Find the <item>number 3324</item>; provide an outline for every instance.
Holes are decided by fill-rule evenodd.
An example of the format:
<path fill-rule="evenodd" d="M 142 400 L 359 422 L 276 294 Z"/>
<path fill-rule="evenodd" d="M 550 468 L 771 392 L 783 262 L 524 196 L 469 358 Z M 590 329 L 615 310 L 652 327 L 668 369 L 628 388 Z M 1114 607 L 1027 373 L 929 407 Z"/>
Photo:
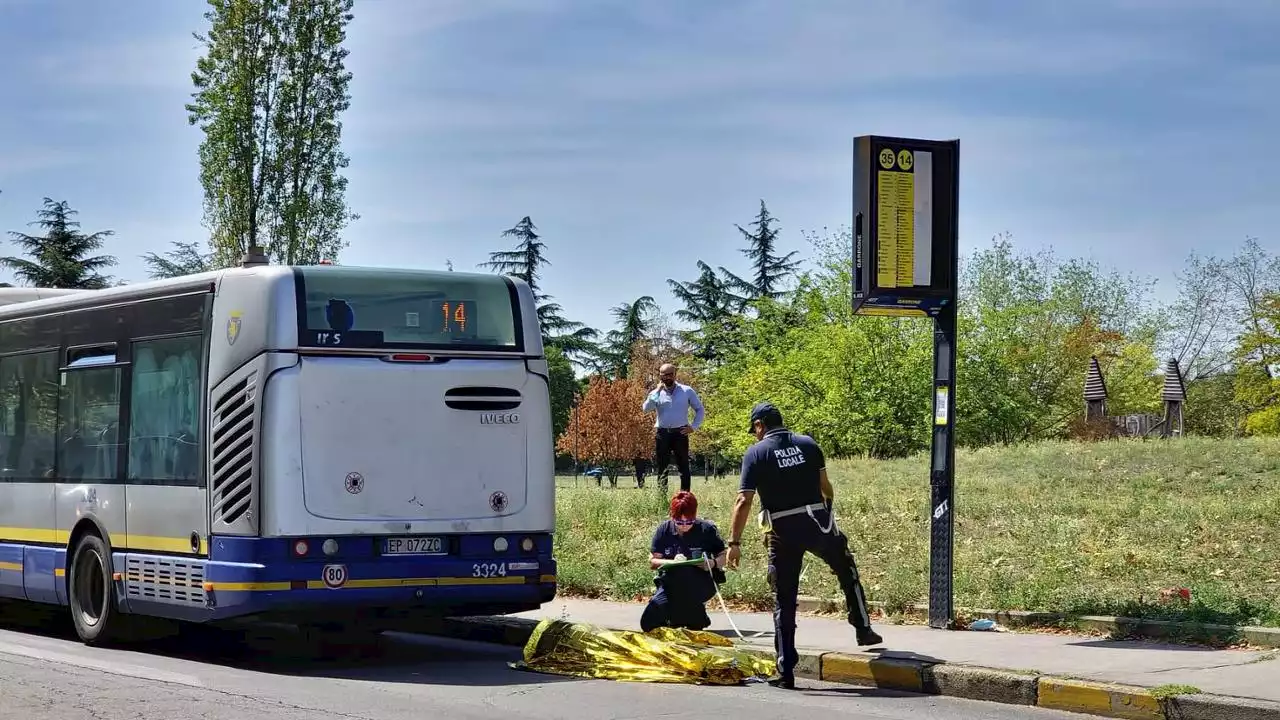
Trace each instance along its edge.
<path fill-rule="evenodd" d="M 489 578 L 504 577 L 508 574 L 505 563 L 478 563 L 473 566 L 472 577 L 479 578 Z"/>

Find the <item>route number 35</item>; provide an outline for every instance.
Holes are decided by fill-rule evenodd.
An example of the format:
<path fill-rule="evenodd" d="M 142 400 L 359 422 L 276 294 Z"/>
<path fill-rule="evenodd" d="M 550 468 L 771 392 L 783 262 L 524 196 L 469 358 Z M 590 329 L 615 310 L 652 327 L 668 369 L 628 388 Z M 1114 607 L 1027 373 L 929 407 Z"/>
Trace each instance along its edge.
<path fill-rule="evenodd" d="M 505 563 L 478 563 L 473 566 L 472 577 L 477 578 L 489 578 L 504 577 L 508 574 Z"/>

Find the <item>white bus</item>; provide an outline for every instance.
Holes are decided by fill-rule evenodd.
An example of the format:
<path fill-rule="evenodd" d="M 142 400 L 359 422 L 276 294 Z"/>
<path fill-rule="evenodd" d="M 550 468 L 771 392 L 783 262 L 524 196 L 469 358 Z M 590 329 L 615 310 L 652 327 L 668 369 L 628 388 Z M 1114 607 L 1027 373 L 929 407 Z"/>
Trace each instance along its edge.
<path fill-rule="evenodd" d="M 555 596 L 553 443 L 547 369 L 533 295 L 525 282 L 499 275 L 325 266 L 252 266 L 93 291 L 57 292 L 0 305 L 0 597 L 67 606 L 80 639 L 92 645 L 122 638 L 136 620 L 150 616 L 199 623 L 251 617 L 372 633 L 434 616 L 509 613 L 535 609 Z"/>

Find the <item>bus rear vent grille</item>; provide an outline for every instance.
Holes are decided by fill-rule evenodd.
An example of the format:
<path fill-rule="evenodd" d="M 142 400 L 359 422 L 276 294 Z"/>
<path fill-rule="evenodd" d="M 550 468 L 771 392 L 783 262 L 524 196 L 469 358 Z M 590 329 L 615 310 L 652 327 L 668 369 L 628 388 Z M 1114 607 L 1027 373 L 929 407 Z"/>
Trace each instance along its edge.
<path fill-rule="evenodd" d="M 212 500 L 214 520 L 229 524 L 238 520 L 249 511 L 252 503 L 256 460 L 255 456 L 256 384 L 258 373 L 254 372 L 233 386 L 216 400 L 214 406 L 212 434 Z"/>
<path fill-rule="evenodd" d="M 470 411 L 500 411 L 513 410 L 521 404 L 521 396 L 519 391 L 511 388 L 493 387 L 459 387 L 447 391 L 445 395 L 445 405 L 452 409 Z"/>
<path fill-rule="evenodd" d="M 169 558 L 145 556 L 140 557 L 130 555 L 127 560 L 126 589 L 129 598 L 181 604 L 204 605 L 206 601 L 204 589 L 204 563 L 179 560 Z"/>

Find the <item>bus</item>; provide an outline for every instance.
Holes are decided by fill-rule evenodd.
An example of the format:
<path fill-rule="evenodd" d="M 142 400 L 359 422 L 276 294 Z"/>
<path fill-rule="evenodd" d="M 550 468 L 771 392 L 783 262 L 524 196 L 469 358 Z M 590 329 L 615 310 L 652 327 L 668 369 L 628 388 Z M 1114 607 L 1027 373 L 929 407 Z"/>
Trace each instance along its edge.
<path fill-rule="evenodd" d="M 86 291 L 9 290 L 15 301 L 0 300 L 0 598 L 65 606 L 81 641 L 92 646 L 130 638 L 151 618 L 199 624 L 261 619 L 362 636 L 441 616 L 515 613 L 539 608 L 556 594 L 553 437 L 547 367 L 533 294 L 525 282 L 504 275 L 321 265 L 248 265 L 194 275 Z"/>

